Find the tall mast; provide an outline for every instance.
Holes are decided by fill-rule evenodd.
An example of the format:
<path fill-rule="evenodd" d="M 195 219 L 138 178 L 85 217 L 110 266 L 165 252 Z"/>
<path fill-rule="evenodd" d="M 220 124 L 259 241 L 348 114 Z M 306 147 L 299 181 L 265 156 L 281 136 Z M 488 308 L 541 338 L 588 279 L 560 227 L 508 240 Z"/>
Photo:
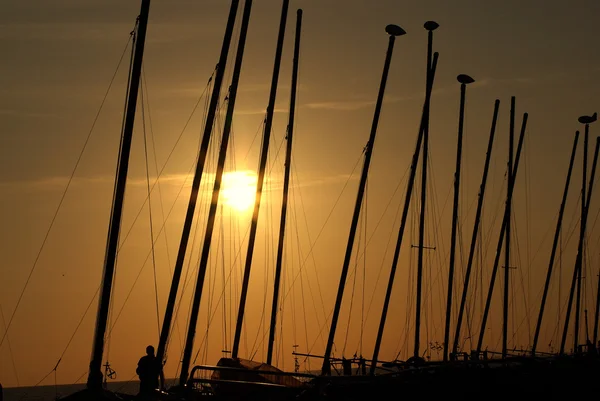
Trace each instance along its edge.
<path fill-rule="evenodd" d="M 600 310 L 600 272 L 598 275 L 597 294 L 595 310 L 594 322 L 593 335 L 592 333 L 593 343 L 593 347 L 597 347 L 598 325 L 599 316 Z"/>
<path fill-rule="evenodd" d="M 217 167 L 207 222 L 194 296 L 182 363 L 180 378 L 180 385 L 183 386 L 187 380 L 189 374 L 193 345 L 204 281 L 209 259 L 210 248 L 218 203 L 224 167 L 230 135 L 239 80 L 242 64 L 244 51 L 252 4 L 252 0 L 246 0 L 245 2 L 236 57 L 232 77 L 232 81 L 229 91 L 229 98 L 224 127 L 219 153 Z"/>
<path fill-rule="evenodd" d="M 508 321 L 509 288 L 510 252 L 511 210 L 512 198 L 508 188 L 513 188 L 513 182 L 515 177 L 511 174 L 507 174 L 507 195 L 505 217 L 506 215 L 505 246 L 504 287 L 503 306 L 503 321 L 502 352 L 502 358 L 505 359 L 507 355 Z M 514 131 L 515 107 L 515 98 L 514 95 L 511 99 L 509 135 L 508 164 L 507 171 L 511 172 L 513 168 Z"/>
<path fill-rule="evenodd" d="M 541 304 L 535 331 L 532 348 L 532 355 L 535 355 L 545 307 L 547 297 L 554 263 L 555 256 L 561 229 L 562 222 L 569 188 L 571 176 L 576 153 L 579 135 L 579 131 L 576 131 L 571 155 L 569 164 L 565 186 L 559 212 L 558 219 L 553 242 L 547 274 L 542 297 Z"/>
<path fill-rule="evenodd" d="M 421 205 L 419 227 L 418 261 L 417 274 L 416 314 L 414 348 L 414 357 L 418 359 L 419 355 L 420 327 L 421 311 L 421 298 L 423 259 L 423 245 L 424 235 L 426 192 L 427 167 L 428 159 L 429 127 L 430 102 L 425 107 L 426 112 L 424 128 L 423 143 L 422 171 L 421 190 Z M 428 32 L 427 65 L 427 81 L 429 81 L 429 77 L 431 73 L 433 35 L 433 31 L 440 26 L 434 21 L 428 21 L 423 25 Z"/>
<path fill-rule="evenodd" d="M 580 273 L 583 257 L 583 243 L 587 221 L 587 215 L 588 211 L 587 207 L 591 199 L 591 195 L 598 153 L 599 137 L 597 140 L 595 152 L 592 166 L 591 177 L 589 183 L 589 189 L 587 193 L 587 201 L 582 195 L 582 215 L 580 225 L 580 235 L 574 271 L 572 279 L 567 307 L 560 348 L 560 354 L 564 354 L 565 346 L 573 300 L 573 296 L 576 282 Z M 590 116 L 582 116 L 577 120 L 581 123 L 585 124 L 584 139 L 584 162 L 587 166 L 587 138 L 589 134 L 589 124 L 596 121 L 597 117 L 597 112 Z M 575 345 L 574 352 L 577 352 L 577 336 L 578 332 L 576 331 Z M 586 183 L 584 180 L 582 191 L 585 190 Z"/>
<path fill-rule="evenodd" d="M 458 82 L 461 84 L 459 114 L 456 167 L 454 177 L 454 196 L 452 220 L 451 233 L 451 243 L 449 267 L 448 278 L 447 303 L 443 349 L 443 360 L 448 361 L 448 354 L 449 338 L 451 314 L 453 281 L 454 275 L 456 240 L 456 229 L 458 217 L 458 210 L 460 181 L 461 161 L 464 118 L 464 112 L 466 96 L 466 85 L 474 82 L 473 78 L 467 75 L 461 74 L 457 77 Z"/>
<path fill-rule="evenodd" d="M 438 53 L 434 53 L 431 71 L 427 84 L 423 109 L 418 136 L 410 167 L 410 175 L 407 187 L 404 206 L 391 268 L 383 307 L 380 322 L 370 369 L 370 374 L 374 374 L 377 364 L 377 360 L 379 352 L 386 320 L 392 290 L 404 232 L 408 215 L 409 208 L 412 195 L 416 172 L 423 135 L 426 116 L 426 112 L 425 108 L 429 101 L 431 94 L 437 65 Z"/>
<path fill-rule="evenodd" d="M 121 141 L 120 153 L 117 168 L 117 176 L 114 191 L 113 202 L 109 226 L 100 297 L 92 352 L 87 382 L 87 388 L 93 390 L 101 390 L 103 377 L 101 370 L 105 336 L 108 317 L 111 293 L 117 254 L 121 221 L 128 169 L 139 86 L 149 11 L 150 0 L 142 0 L 140 13 L 138 20 L 137 32 L 134 37 L 135 46 L 128 95 L 125 119 Z"/>
<path fill-rule="evenodd" d="M 477 344 L 477 350 L 476 355 L 480 354 L 481 350 L 490 307 L 500 256 L 506 231 L 507 221 L 511 216 L 506 214 L 507 209 L 505 207 L 505 212 L 503 218 L 492 271 L 487 295 L 486 302 L 481 324 L 479 336 Z M 511 171 L 507 171 L 507 175 L 512 175 L 512 179 L 507 179 L 508 195 L 506 200 L 511 200 L 517 171 L 525 132 L 528 118 L 528 113 L 524 113 L 522 122 L 520 135 L 516 153 L 514 160 L 514 165 Z"/>
<path fill-rule="evenodd" d="M 584 143 L 584 148 L 582 172 L 581 218 L 579 243 L 578 252 L 582 254 L 576 266 L 577 272 L 575 314 L 574 337 L 574 352 L 577 352 L 579 341 L 580 316 L 581 294 L 581 281 L 585 242 L 585 225 L 583 221 L 586 215 L 586 211 L 587 205 L 585 201 L 586 198 L 587 174 L 588 142 L 589 138 L 589 125 L 585 124 Z"/>
<path fill-rule="evenodd" d="M 298 75 L 298 65 L 302 18 L 302 10 L 298 8 L 297 13 L 293 65 L 288 127 L 286 138 L 287 144 L 284 170 L 284 181 L 282 201 L 282 207 L 279 231 L 278 249 L 275 274 L 273 298 L 272 304 L 270 326 L 267 357 L 266 363 L 270 365 L 272 361 L 278 303 L 279 291 L 281 275 L 283 250 L 286 221 L 288 192 L 289 188 L 289 179 L 291 163 L 291 157 L 294 123 L 297 85 Z"/>
<path fill-rule="evenodd" d="M 453 355 L 457 353 L 460 339 L 461 326 L 464 314 L 468 290 L 468 286 L 470 278 L 477 240 L 483 204 L 484 196 L 492 149 L 495 133 L 500 102 L 500 100 L 496 99 L 494 109 L 492 122 L 484 166 L 484 168 L 478 196 L 478 201 L 470 248 L 464 281 L 461 302 L 459 307 L 453 346 L 452 351 Z"/>
<path fill-rule="evenodd" d="M 272 125 L 276 96 L 279 73 L 283 46 L 289 0 L 283 0 L 276 50 L 270 93 L 269 101 L 263 135 L 263 139 L 259 165 L 259 171 L 254 208 L 249 236 L 248 248 L 247 252 L 241 293 L 233 345 L 232 350 L 232 358 L 238 358 L 239 345 L 247 295 L 255 240 L 263 185 Z"/>
<path fill-rule="evenodd" d="M 177 257 L 172 279 L 171 285 L 157 351 L 157 356 L 158 360 L 164 363 L 164 359 L 179 285 L 196 206 L 202 174 L 205 163 L 217 108 L 220 97 L 220 92 L 226 67 L 227 59 L 234 27 L 239 0 L 232 0 L 220 55 L 216 70 L 215 80 L 207 115 L 202 140 L 199 151 L 197 164 L 193 181 Z"/>
<path fill-rule="evenodd" d="M 337 323 L 339 316 L 345 283 L 347 275 L 359 217 L 373 148 L 381 109 L 392 55 L 396 36 L 404 35 L 406 32 L 399 26 L 390 24 L 386 26 L 385 30 L 389 35 L 389 41 L 378 95 L 369 140 L 364 150 L 365 154 L 363 167 L 349 235 L 340 280 L 327 343 L 324 355 L 322 369 L 322 374 L 327 375 L 331 374 L 330 358 L 334 340 Z"/>

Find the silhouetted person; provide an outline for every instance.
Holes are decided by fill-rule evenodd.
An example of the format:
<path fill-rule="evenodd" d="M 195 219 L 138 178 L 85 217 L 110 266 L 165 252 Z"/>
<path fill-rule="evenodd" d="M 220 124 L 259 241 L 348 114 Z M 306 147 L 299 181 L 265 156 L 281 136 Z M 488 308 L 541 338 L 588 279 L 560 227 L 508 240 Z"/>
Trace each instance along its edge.
<path fill-rule="evenodd" d="M 139 395 L 148 395 L 153 393 L 157 389 L 159 389 L 159 378 L 160 380 L 160 388 L 162 389 L 164 382 L 164 377 L 160 361 L 156 357 L 154 347 L 150 345 L 146 347 L 146 355 L 140 358 L 136 371 L 140 380 L 140 384 Z"/>

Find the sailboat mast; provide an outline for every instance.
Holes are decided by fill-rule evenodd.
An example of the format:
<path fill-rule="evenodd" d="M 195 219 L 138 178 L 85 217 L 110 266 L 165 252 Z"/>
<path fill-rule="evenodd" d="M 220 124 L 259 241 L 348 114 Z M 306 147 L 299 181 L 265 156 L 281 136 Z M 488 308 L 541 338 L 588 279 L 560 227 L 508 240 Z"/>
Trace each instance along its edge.
<path fill-rule="evenodd" d="M 177 257 L 172 279 L 171 285 L 157 351 L 157 359 L 163 363 L 174 310 L 185 257 L 193 220 L 202 176 L 214 123 L 216 112 L 220 97 L 221 88 L 224 77 L 229 49 L 233 33 L 239 0 L 232 0 L 220 55 L 217 67 L 214 84 L 204 129 L 202 140 L 199 151 L 197 163 L 184 223 Z"/>
<path fill-rule="evenodd" d="M 460 339 L 461 327 L 465 308 L 469 282 L 472 268 L 481 216 L 483 205 L 484 196 L 492 149 L 495 133 L 500 102 L 500 100 L 496 99 L 494 107 L 493 117 L 484 166 L 484 168 L 478 196 L 478 201 L 470 248 L 464 281 L 461 302 L 459 307 L 452 353 L 455 354 L 458 352 L 458 346 Z"/>
<path fill-rule="evenodd" d="M 438 53 L 434 53 L 431 71 L 426 89 L 425 98 L 417 141 L 410 166 L 410 175 L 407 187 L 404 206 L 391 268 L 383 307 L 371 365 L 370 370 L 370 374 L 374 374 L 377 364 L 377 360 L 380 348 L 392 291 L 396 271 L 405 228 L 416 175 L 416 171 L 421 147 L 424 129 L 426 114 L 425 108 L 429 101 L 431 94 L 437 65 Z"/>
<path fill-rule="evenodd" d="M 424 128 L 423 143 L 423 148 L 421 186 L 421 205 L 419 225 L 418 265 L 417 270 L 416 308 L 414 350 L 414 357 L 419 358 L 420 327 L 421 313 L 422 272 L 423 268 L 424 233 L 426 196 L 426 189 L 428 154 L 430 102 L 426 106 L 426 116 Z M 427 81 L 429 81 L 429 77 L 431 73 L 433 31 L 440 26 L 434 21 L 428 21 L 423 25 L 428 32 L 427 65 Z"/>
<path fill-rule="evenodd" d="M 135 40 L 135 44 L 124 126 L 121 142 L 120 153 L 117 168 L 117 175 L 114 192 L 111 217 L 108 234 L 104 265 L 102 285 L 100 295 L 93 346 L 87 382 L 87 388 L 93 390 L 101 390 L 103 375 L 101 371 L 102 361 L 112 286 L 116 262 L 122 213 L 127 177 L 139 86 L 140 80 L 150 4 L 150 0 L 142 0 Z"/>
<path fill-rule="evenodd" d="M 263 186 L 271 132 L 277 89 L 278 80 L 284 40 L 289 0 L 283 0 L 276 50 L 270 93 L 269 101 L 263 135 L 263 139 L 259 165 L 259 173 L 256 190 L 255 202 L 249 236 L 248 248 L 247 252 L 241 293 L 235 332 L 232 350 L 232 358 L 238 357 L 240 339 L 247 295 L 255 240 Z"/>
<path fill-rule="evenodd" d="M 536 326 L 532 347 L 532 355 L 535 355 L 537 347 L 546 301 L 549 289 L 550 281 L 554 265 L 554 261 L 558 244 L 561 228 L 570 182 L 573 167 L 576 153 L 579 135 L 579 131 L 576 131 L 571 155 L 569 164 L 565 186 L 559 212 L 558 219 L 553 242 L 548 269 L 543 292 L 540 309 Z"/>
<path fill-rule="evenodd" d="M 585 124 L 584 143 L 584 148 L 582 174 L 583 178 L 582 182 L 581 211 L 581 219 L 580 228 L 579 247 L 578 252 L 581 252 L 581 256 L 576 266 L 577 272 L 575 314 L 574 337 L 574 352 L 577 352 L 579 341 L 580 314 L 581 300 L 581 282 L 583 261 L 584 257 L 585 237 L 585 225 L 583 221 L 585 217 L 587 205 L 585 201 L 586 197 L 587 176 L 587 166 L 589 131 L 589 125 Z"/>
<path fill-rule="evenodd" d="M 199 264 L 198 276 L 195 289 L 191 313 L 186 340 L 180 375 L 180 385 L 183 386 L 187 380 L 189 374 L 193 345 L 204 281 L 208 263 L 212 238 L 224 168 L 232 124 L 233 116 L 242 64 L 246 39 L 248 28 L 252 4 L 252 0 L 246 0 L 245 2 L 240 31 L 238 45 L 232 78 L 232 82 L 229 89 L 228 104 L 223 133 L 221 141 L 214 183 L 201 256 Z"/>
<path fill-rule="evenodd" d="M 593 185 L 593 181 L 595 174 L 596 165 L 598 153 L 598 147 L 600 139 L 598 136 L 592 166 L 592 170 L 589 185 L 589 189 L 587 193 L 587 200 L 582 197 L 582 205 L 584 213 L 582 215 L 582 219 L 580 223 L 580 236 L 574 270 L 568 300 L 560 347 L 560 354 L 564 354 L 565 346 L 573 300 L 574 291 L 578 275 L 581 268 L 583 257 L 583 242 L 582 233 L 585 233 L 585 227 L 587 223 L 587 216 L 588 210 L 587 206 L 591 200 L 591 192 Z M 577 120 L 581 123 L 585 124 L 584 139 L 584 159 L 586 159 L 587 149 L 587 136 L 589 133 L 589 124 L 597 120 L 597 115 L 595 112 L 593 116 L 582 116 Z M 577 343 L 573 352 L 577 352 Z M 585 189 L 585 181 L 583 187 Z"/>
<path fill-rule="evenodd" d="M 494 286 L 502 248 L 505 236 L 507 221 L 510 217 L 506 213 L 506 207 L 503 218 L 492 271 L 484 310 L 481 323 L 479 336 L 477 344 L 477 356 L 481 351 L 485 330 L 489 313 Z M 507 174 L 512 175 L 512 179 L 507 179 L 508 187 L 508 199 L 512 199 L 516 174 L 518 170 L 519 161 L 525 132 L 528 118 L 528 113 L 524 113 L 522 122 L 520 135 L 516 153 L 514 160 L 514 164 L 512 171 L 508 171 Z"/>
<path fill-rule="evenodd" d="M 369 139 L 364 151 L 365 154 L 363 167 L 349 235 L 340 280 L 327 343 L 324 355 L 322 369 L 322 375 L 329 375 L 331 372 L 330 360 L 335 334 L 337 323 L 339 316 L 345 283 L 348 272 L 353 246 L 365 188 L 374 143 L 387 80 L 392 55 L 396 36 L 400 36 L 406 33 L 402 28 L 396 25 L 387 25 L 385 29 L 389 36 L 388 48 L 386 54 L 383 71 L 372 124 Z"/>
<path fill-rule="evenodd" d="M 598 324 L 600 309 L 600 272 L 598 275 L 597 293 L 595 309 L 594 324 L 593 332 L 592 336 L 593 340 L 593 346 L 597 348 L 597 342 Z"/>
<path fill-rule="evenodd" d="M 459 122 L 458 127 L 457 152 L 456 167 L 454 177 L 454 190 L 453 209 L 451 231 L 451 242 L 449 268 L 445 327 L 443 349 L 443 360 L 448 361 L 449 336 L 452 305 L 452 294 L 454 273 L 456 245 L 456 239 L 459 199 L 461 163 L 465 105 L 466 97 L 466 85 L 475 81 L 467 75 L 461 74 L 456 78 L 461 85 L 460 90 Z"/>
<path fill-rule="evenodd" d="M 298 8 L 297 13 L 295 39 L 292 74 L 292 78 L 290 102 L 289 112 L 288 127 L 286 138 L 286 154 L 284 170 L 284 179 L 281 216 L 280 221 L 278 247 L 277 254 L 273 296 L 270 325 L 267 355 L 266 362 L 269 366 L 272 362 L 276 323 L 280 282 L 281 276 L 283 249 L 285 232 L 287 209 L 287 205 L 289 186 L 289 181 L 294 123 L 298 72 L 299 53 L 301 33 L 302 15 L 302 10 Z"/>
<path fill-rule="evenodd" d="M 510 268 L 510 244 L 511 218 L 511 213 L 512 197 L 510 196 L 508 188 L 512 188 L 514 179 L 513 174 L 507 174 L 507 196 L 505 208 L 506 208 L 505 214 L 506 218 L 505 243 L 504 289 L 503 304 L 503 321 L 502 352 L 502 357 L 504 360 L 507 356 L 508 322 L 509 290 L 510 278 L 509 274 Z M 508 162 L 507 171 L 511 172 L 513 168 L 514 131 L 515 117 L 515 98 L 514 95 L 511 99 L 509 135 Z"/>

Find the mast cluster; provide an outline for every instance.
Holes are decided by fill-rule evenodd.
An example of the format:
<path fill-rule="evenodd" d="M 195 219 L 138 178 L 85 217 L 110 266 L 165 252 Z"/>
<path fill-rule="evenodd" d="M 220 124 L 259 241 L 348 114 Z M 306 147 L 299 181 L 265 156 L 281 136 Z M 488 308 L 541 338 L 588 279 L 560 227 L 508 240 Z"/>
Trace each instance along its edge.
<path fill-rule="evenodd" d="M 424 248 L 425 219 L 431 100 L 439 53 L 433 51 L 433 33 L 439 26 L 435 21 L 428 21 L 423 25 L 428 34 L 426 69 L 425 96 L 415 150 L 412 157 L 403 210 L 370 368 L 370 374 L 375 374 L 401 248 L 420 157 L 421 161 L 419 236 L 416 283 L 414 347 L 409 363 L 419 365 L 424 363 L 420 341 L 421 331 Z M 142 7 L 138 21 L 121 147 L 118 164 L 113 207 L 109 226 L 103 280 L 87 388 L 97 390 L 102 386 L 101 364 L 115 264 L 142 62 L 150 0 L 142 0 Z M 467 85 L 476 81 L 465 73 L 456 76 L 460 87 L 460 98 L 449 261 L 443 347 L 443 361 L 454 360 L 463 351 L 459 345 L 480 225 L 487 179 L 501 100 L 495 101 L 491 126 L 471 239 L 453 337 L 451 339 L 454 286 L 455 281 L 463 136 Z M 189 379 L 193 345 L 207 267 L 228 146 L 252 5 L 252 0 L 245 0 L 231 84 L 228 90 L 228 102 L 215 179 L 191 310 L 179 380 L 179 386 L 185 386 Z M 211 139 L 240 0 L 232 0 L 201 143 L 189 201 L 156 356 L 164 364 L 175 304 L 209 146 Z M 516 153 L 514 147 L 516 100 L 513 95 L 510 104 L 508 158 L 506 171 L 507 187 L 504 213 L 500 231 L 476 348 L 472 354 L 476 359 L 481 357 L 489 312 L 498 269 L 503 269 L 502 358 L 508 358 L 509 289 L 511 264 L 511 207 L 521 152 L 527 127 L 528 114 L 523 112 Z M 332 351 L 362 205 L 396 38 L 407 33 L 398 25 L 389 25 L 384 29 L 388 35 L 388 45 L 372 123 L 364 154 L 364 160 L 333 312 L 321 370 L 323 376 L 331 375 Z M 289 0 L 283 0 L 271 85 L 264 127 L 254 208 L 251 224 L 231 359 L 239 359 L 239 348 L 251 270 L 277 92 L 289 4 Z M 589 182 L 587 178 L 587 162 L 589 127 L 598 118 L 595 114 L 578 118 L 584 126 L 580 229 L 578 246 L 563 329 L 560 353 L 564 353 L 572 308 L 575 307 L 574 340 L 573 348 L 576 352 L 580 345 L 581 283 L 587 221 L 600 145 L 600 136 L 596 141 Z M 283 255 L 295 110 L 302 12 L 297 11 L 289 117 L 287 129 L 284 183 L 266 364 L 272 364 Z M 531 352 L 535 356 L 548 293 L 579 136 L 577 130 L 574 141 Z M 600 304 L 600 283 L 599 279 L 592 343 L 596 345 Z M 504 248 L 504 265 L 500 266 L 500 257 Z M 586 314 L 586 337 L 589 341 Z"/>

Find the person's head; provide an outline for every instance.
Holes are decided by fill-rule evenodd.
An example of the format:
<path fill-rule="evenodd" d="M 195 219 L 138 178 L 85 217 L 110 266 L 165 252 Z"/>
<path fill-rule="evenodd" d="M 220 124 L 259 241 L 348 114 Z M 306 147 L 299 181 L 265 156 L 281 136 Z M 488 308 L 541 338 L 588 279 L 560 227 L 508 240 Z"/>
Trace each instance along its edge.
<path fill-rule="evenodd" d="M 152 345 L 148 345 L 146 348 L 146 351 L 147 355 L 154 356 L 155 349 L 154 348 Z"/>

